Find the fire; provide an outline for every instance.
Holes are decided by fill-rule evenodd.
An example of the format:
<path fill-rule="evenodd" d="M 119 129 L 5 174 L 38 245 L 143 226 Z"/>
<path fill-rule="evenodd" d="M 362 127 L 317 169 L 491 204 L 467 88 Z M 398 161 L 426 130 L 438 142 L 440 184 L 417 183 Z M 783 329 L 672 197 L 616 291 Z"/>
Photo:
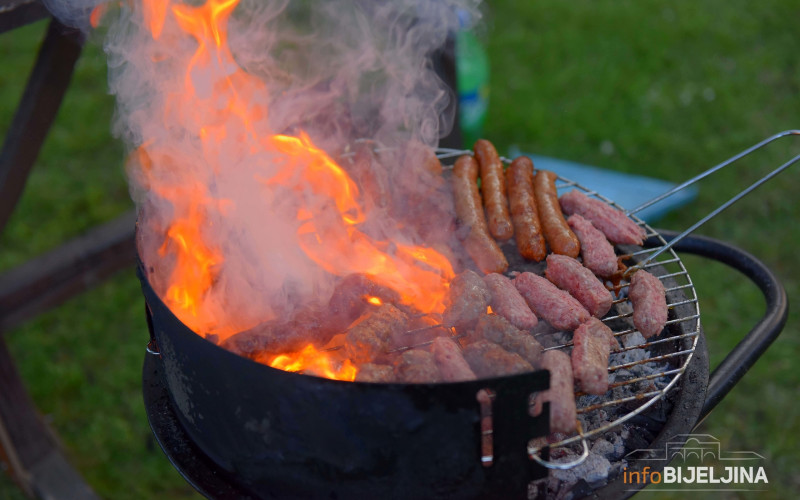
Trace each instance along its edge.
<path fill-rule="evenodd" d="M 294 130 L 291 135 L 273 133 L 269 127 L 268 90 L 263 81 L 239 67 L 228 45 L 228 24 L 239 0 L 211 0 L 190 5 L 169 0 L 142 0 L 138 12 L 153 45 L 168 50 L 153 50 L 152 63 L 178 69 L 183 78 L 167 79 L 168 91 L 161 107 L 164 135 L 150 134 L 145 129 L 134 157 L 140 167 L 138 183 L 169 206 L 170 219 L 159 255 L 171 270 L 161 297 L 182 322 L 199 334 L 215 334 L 222 340 L 240 331 L 272 318 L 266 311 L 262 317 L 240 318 L 234 308 L 207 306 L 212 298 L 218 299 L 230 291 L 218 284 L 225 275 L 230 257 L 222 242 L 209 236 L 215 226 L 225 225 L 228 216 L 237 210 L 253 210 L 252 206 L 237 206 L 237 198 L 221 191 L 227 176 L 250 176 L 250 184 L 264 190 L 263 217 L 286 217 L 270 214 L 267 199 L 297 199 L 289 222 L 295 230 L 296 247 L 304 252 L 309 264 L 334 277 L 363 272 L 398 292 L 402 302 L 424 313 L 441 313 L 444 309 L 444 300 L 454 272 L 450 261 L 438 251 L 395 238 L 390 241 L 374 239 L 362 226 L 373 217 L 382 217 L 381 213 L 368 213 L 361 191 L 345 170 L 301 130 Z M 346 380 L 353 380 L 356 368 L 346 363 L 339 369 L 333 369 L 329 355 L 310 346 L 298 353 L 281 355 L 269 361 L 270 366 Z M 188 154 L 173 145 L 172 137 L 191 137 L 191 149 Z M 186 46 L 189 41 L 194 48 L 183 56 L 176 46 Z M 104 13 L 100 7 L 93 14 L 95 23 Z M 381 305 L 380 298 L 368 297 L 370 304 Z M 213 303 L 226 304 L 224 299 Z"/>
<path fill-rule="evenodd" d="M 350 381 L 354 381 L 356 374 L 356 369 L 350 361 L 345 359 L 337 363 L 333 361 L 329 352 L 324 352 L 316 350 L 313 345 L 308 345 L 297 353 L 283 354 L 276 356 L 266 364 L 272 367 L 287 371 L 298 372 L 302 371 L 307 374 L 311 374 L 331 379 Z"/>
<path fill-rule="evenodd" d="M 380 306 L 383 303 L 380 298 L 376 297 L 367 297 L 366 300 L 369 303 L 376 306 Z"/>
<path fill-rule="evenodd" d="M 97 28 L 100 24 L 101 19 L 102 19 L 109 7 L 107 3 L 101 3 L 94 7 L 91 11 L 89 21 L 92 28 Z"/>

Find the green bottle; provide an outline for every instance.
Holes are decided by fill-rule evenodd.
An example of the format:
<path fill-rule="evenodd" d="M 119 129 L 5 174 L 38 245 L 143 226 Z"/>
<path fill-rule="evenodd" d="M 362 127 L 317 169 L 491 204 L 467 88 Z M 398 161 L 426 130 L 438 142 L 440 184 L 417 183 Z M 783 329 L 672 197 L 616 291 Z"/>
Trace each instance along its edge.
<path fill-rule="evenodd" d="M 460 127 L 465 147 L 471 147 L 477 139 L 481 139 L 488 106 L 489 90 L 489 63 L 487 54 L 480 41 L 472 31 L 463 28 L 468 23 L 468 19 L 462 22 L 462 28 L 456 33 L 456 69 Z"/>

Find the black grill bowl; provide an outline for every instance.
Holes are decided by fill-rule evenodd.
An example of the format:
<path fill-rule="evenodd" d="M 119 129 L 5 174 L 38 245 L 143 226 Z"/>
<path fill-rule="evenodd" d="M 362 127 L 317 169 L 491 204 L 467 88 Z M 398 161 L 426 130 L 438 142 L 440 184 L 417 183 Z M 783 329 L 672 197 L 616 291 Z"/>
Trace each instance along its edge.
<path fill-rule="evenodd" d="M 527 440 L 547 433 L 547 411 L 538 419 L 528 415 L 528 394 L 546 388 L 550 378 L 546 371 L 472 382 L 441 384 L 371 384 L 334 381 L 276 370 L 230 353 L 192 332 L 175 317 L 153 291 L 140 264 L 139 273 L 147 306 L 148 322 L 157 357 L 149 354 L 145 369 L 145 397 L 152 426 L 168 456 L 190 482 L 208 496 L 226 498 L 526 498 L 528 482 L 547 473 L 527 457 Z M 696 237 L 683 240 L 676 250 L 699 254 L 725 263 L 744 273 L 760 287 L 767 299 L 767 313 L 708 379 L 708 357 L 702 333 L 693 357 L 674 390 L 667 395 L 665 403 L 671 408 L 666 423 L 648 447 L 657 451 L 680 435 L 690 433 L 776 338 L 785 323 L 788 305 L 782 286 L 767 268 L 748 254 L 717 240 Z M 481 465 L 479 411 L 475 393 L 487 387 L 498 394 L 493 405 L 495 464 L 487 469 Z M 643 485 L 624 484 L 619 476 L 604 487 L 593 489 L 578 484 L 575 497 L 625 498 Z M 646 457 L 630 457 L 628 472 L 648 467 L 659 472 L 670 460 L 655 461 Z M 193 477 L 186 464 L 197 470 L 210 471 L 214 477 Z M 708 381 L 708 398 L 703 397 Z"/>
<path fill-rule="evenodd" d="M 522 492 L 529 481 L 546 473 L 527 457 L 527 440 L 547 433 L 547 417 L 531 418 L 528 414 L 528 394 L 547 388 L 549 374 L 545 371 L 480 381 L 438 384 L 373 384 L 336 381 L 277 370 L 233 354 L 202 338 L 180 322 L 153 291 L 139 268 L 153 336 L 163 365 L 163 376 L 179 423 L 200 450 L 237 482 L 261 498 L 465 498 L 510 497 Z M 494 411 L 494 434 L 495 465 L 487 469 L 481 465 L 480 412 L 476 396 L 479 389 L 491 388 L 497 395 Z"/>

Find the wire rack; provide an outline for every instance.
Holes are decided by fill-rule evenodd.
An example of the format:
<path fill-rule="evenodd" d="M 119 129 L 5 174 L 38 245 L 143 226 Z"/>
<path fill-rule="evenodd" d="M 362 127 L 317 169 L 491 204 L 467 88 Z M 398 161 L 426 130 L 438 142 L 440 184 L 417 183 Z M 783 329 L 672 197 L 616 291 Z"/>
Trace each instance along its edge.
<path fill-rule="evenodd" d="M 646 341 L 633 326 L 631 305 L 627 295 L 628 282 L 624 280 L 610 288 L 615 294 L 612 308 L 601 320 L 610 327 L 620 346 L 612 351 L 608 369 L 610 382 L 607 394 L 600 396 L 592 396 L 579 392 L 575 392 L 577 412 L 580 417 L 577 433 L 543 445 L 540 439 L 529 442 L 528 451 L 530 457 L 548 468 L 566 469 L 578 466 L 588 455 L 587 439 L 614 429 L 651 408 L 677 385 L 695 353 L 701 329 L 698 297 L 693 283 L 682 261 L 672 248 L 680 240 L 767 181 L 800 160 L 799 154 L 743 190 L 702 219 L 668 242 L 656 231 L 634 214 L 695 183 L 782 138 L 800 136 L 800 130 L 788 130 L 771 136 L 634 209 L 627 210 L 608 198 L 571 180 L 557 177 L 556 189 L 560 192 L 570 189 L 577 189 L 622 211 L 645 230 L 647 247 L 617 246 L 618 258 L 630 264 L 623 277 L 638 269 L 646 269 L 660 279 L 665 288 L 669 313 L 665 328 L 658 336 Z M 538 456 L 543 447 L 560 448 L 581 442 L 584 451 L 577 459 L 567 462 L 548 462 Z M 448 169 L 447 161 L 463 155 L 473 155 L 471 150 L 436 149 L 437 157 L 445 163 L 444 168 Z M 466 336 L 442 325 L 432 325 L 422 329 L 445 328 L 455 341 Z M 571 351 L 573 344 L 571 339 L 545 348 Z M 397 348 L 391 352 L 396 352 L 431 345 L 431 341 Z M 505 164 L 511 163 L 508 158 L 500 157 Z M 508 274 L 521 270 L 510 267 Z M 482 458 L 484 462 L 492 462 L 489 456 Z M 374 151 L 378 153 L 384 149 L 379 146 Z"/>
<path fill-rule="evenodd" d="M 625 246 L 616 246 L 619 258 L 632 264 L 628 269 L 646 269 L 661 280 L 667 292 L 669 315 L 665 330 L 659 335 L 645 342 L 633 325 L 632 310 L 627 294 L 628 282 L 624 280 L 615 286 L 608 284 L 615 294 L 612 308 L 601 320 L 610 327 L 620 344 L 619 348 L 612 350 L 608 369 L 611 382 L 607 393 L 602 396 L 590 396 L 580 392 L 575 392 L 577 411 L 583 421 L 578 433 L 548 444 L 552 449 L 584 441 L 584 453 L 576 460 L 566 463 L 538 461 L 551 468 L 569 468 L 577 465 L 589 454 L 584 440 L 613 429 L 650 408 L 676 386 L 694 354 L 700 331 L 700 310 L 695 287 L 682 261 L 660 234 L 635 215 L 631 215 L 632 219 L 645 230 L 648 241 L 651 245 L 646 248 Z M 572 180 L 557 177 L 556 188 L 560 193 L 572 189 L 579 190 L 588 196 L 596 198 L 624 212 L 624 208 L 593 190 L 584 187 Z M 436 152 L 441 161 L 472 153 L 464 150 L 441 149 Z M 529 446 L 529 453 L 535 460 L 542 447 L 541 442 L 533 441 Z M 558 349 L 571 351 L 573 344 L 570 339 L 544 350 Z M 600 417 L 599 412 L 616 415 L 610 418 Z M 504 163 L 511 163 L 508 158 L 500 157 Z M 519 270 L 509 267 L 509 274 Z"/>

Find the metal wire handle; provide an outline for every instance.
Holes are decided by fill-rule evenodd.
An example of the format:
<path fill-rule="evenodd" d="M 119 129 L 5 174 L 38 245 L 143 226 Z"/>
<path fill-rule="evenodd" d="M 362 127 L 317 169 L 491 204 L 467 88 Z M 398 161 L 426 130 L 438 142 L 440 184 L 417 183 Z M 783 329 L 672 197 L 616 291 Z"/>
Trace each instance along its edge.
<path fill-rule="evenodd" d="M 582 427 L 580 421 L 576 419 L 577 429 L 581 439 L 583 450 L 582 454 L 574 460 L 569 462 L 555 462 L 547 461 L 539 457 L 538 453 L 543 448 L 535 448 L 529 451 L 530 458 L 546 468 L 551 469 L 567 470 L 576 467 L 585 461 L 589 455 L 589 449 L 587 440 L 583 433 Z"/>
<path fill-rule="evenodd" d="M 783 171 L 787 168 L 800 160 L 800 154 L 790 160 L 746 188 L 671 240 L 665 245 L 640 262 L 626 270 L 626 275 L 632 271 L 642 267 L 672 247 L 695 230 L 751 192 Z M 680 184 L 672 189 L 656 197 L 633 209 L 626 212 L 629 216 L 638 212 L 705 178 L 718 171 L 781 138 L 789 136 L 800 136 L 800 130 L 787 130 L 767 138 L 723 162 Z"/>

